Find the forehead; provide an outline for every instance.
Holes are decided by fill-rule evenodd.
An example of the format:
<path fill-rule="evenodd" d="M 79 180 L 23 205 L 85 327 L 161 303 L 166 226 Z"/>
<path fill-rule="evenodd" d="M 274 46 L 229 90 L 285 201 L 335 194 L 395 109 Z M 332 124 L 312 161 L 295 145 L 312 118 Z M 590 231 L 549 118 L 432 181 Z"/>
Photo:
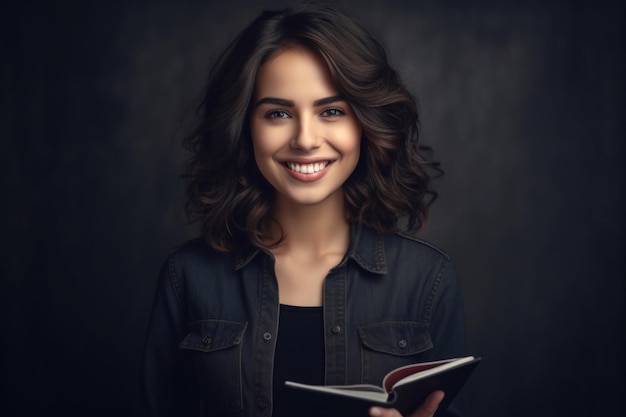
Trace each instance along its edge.
<path fill-rule="evenodd" d="M 318 98 L 322 96 L 335 95 L 337 91 L 331 79 L 329 71 L 325 62 L 321 56 L 305 47 L 297 46 L 282 50 L 271 57 L 260 67 L 256 83 L 256 97 L 272 96 L 290 98 L 294 96 L 312 95 Z"/>

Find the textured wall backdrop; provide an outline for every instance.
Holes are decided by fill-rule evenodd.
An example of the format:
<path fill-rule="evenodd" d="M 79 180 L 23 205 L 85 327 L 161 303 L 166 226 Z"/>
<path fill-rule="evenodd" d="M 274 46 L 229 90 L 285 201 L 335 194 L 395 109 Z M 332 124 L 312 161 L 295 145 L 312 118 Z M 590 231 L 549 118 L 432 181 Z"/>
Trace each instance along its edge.
<path fill-rule="evenodd" d="M 528 2 L 344 1 L 338 3 L 382 36 L 394 62 L 422 104 L 423 142 L 433 146 L 447 173 L 437 184 L 441 193 L 424 236 L 450 253 L 459 268 L 465 291 L 470 351 L 485 358 L 467 389 L 471 392 L 473 416 L 617 416 L 625 409 L 624 171 L 624 7 L 617 2 Z M 157 272 L 170 247 L 196 234 L 181 215 L 181 183 L 176 176 L 181 155 L 176 136 L 200 93 L 211 57 L 261 9 L 287 3 L 233 0 L 226 2 L 4 2 L 0 8 L 2 36 L 0 118 L 2 186 L 1 315 L 1 415 L 30 416 L 54 411 L 73 416 L 141 416 L 138 385 L 139 359 Z"/>

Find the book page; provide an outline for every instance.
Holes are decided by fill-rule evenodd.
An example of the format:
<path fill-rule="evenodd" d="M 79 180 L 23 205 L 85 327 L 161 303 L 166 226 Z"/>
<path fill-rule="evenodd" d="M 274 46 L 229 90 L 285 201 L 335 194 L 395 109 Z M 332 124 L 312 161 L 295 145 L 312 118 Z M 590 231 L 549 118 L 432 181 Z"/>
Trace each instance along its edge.
<path fill-rule="evenodd" d="M 290 381 L 286 381 L 285 384 L 292 387 L 327 393 L 332 393 L 340 395 L 377 401 L 380 402 L 387 402 L 389 395 L 379 387 L 373 385 L 363 384 L 359 385 L 337 386 L 328 386 L 308 385 Z"/>
<path fill-rule="evenodd" d="M 472 356 L 468 356 L 468 357 L 446 360 L 413 365 L 409 365 L 395 370 L 386 376 L 383 383 L 385 389 L 390 390 L 396 387 L 428 376 L 460 365 L 471 361 L 475 358 Z"/>

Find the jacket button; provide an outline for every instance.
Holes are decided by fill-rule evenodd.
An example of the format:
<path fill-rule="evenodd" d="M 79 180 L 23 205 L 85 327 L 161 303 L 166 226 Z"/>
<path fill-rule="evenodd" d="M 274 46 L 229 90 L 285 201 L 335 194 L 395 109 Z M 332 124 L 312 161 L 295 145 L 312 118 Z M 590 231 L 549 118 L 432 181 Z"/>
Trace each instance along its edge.
<path fill-rule="evenodd" d="M 265 332 L 263 335 L 264 340 L 269 341 L 272 339 L 272 336 L 270 332 Z"/>
<path fill-rule="evenodd" d="M 269 402 L 267 400 L 263 399 L 259 399 L 257 402 L 257 404 L 258 408 L 263 409 L 267 408 L 269 406 Z"/>
<path fill-rule="evenodd" d="M 207 346 L 211 344 L 211 338 L 207 336 L 206 336 L 201 340 L 203 341 L 201 341 L 204 346 Z"/>
<path fill-rule="evenodd" d="M 336 335 L 341 333 L 341 326 L 337 325 L 333 327 L 332 326 L 331 332 Z"/>
<path fill-rule="evenodd" d="M 406 348 L 408 345 L 407 341 L 403 339 L 398 342 L 398 346 L 402 349 Z"/>

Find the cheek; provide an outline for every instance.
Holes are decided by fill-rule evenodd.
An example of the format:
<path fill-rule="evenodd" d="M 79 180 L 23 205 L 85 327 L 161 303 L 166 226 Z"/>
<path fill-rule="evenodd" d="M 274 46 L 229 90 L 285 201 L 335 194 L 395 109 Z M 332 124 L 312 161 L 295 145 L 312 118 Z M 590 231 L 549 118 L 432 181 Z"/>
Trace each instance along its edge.
<path fill-rule="evenodd" d="M 253 125 L 251 131 L 253 148 L 255 159 L 258 161 L 263 159 L 269 153 L 271 153 L 271 142 L 268 138 L 268 134 L 267 130 L 262 127 Z"/>
<path fill-rule="evenodd" d="M 258 169 L 263 176 L 267 178 L 271 171 L 270 167 L 271 167 L 272 152 L 264 148 L 263 143 L 256 141 L 253 143 L 254 160 Z"/>
<path fill-rule="evenodd" d="M 340 145 L 341 143 L 341 150 L 345 155 L 349 155 L 358 159 L 360 154 L 362 131 L 358 123 L 354 123 L 345 127 L 339 135 L 337 136 L 341 138 Z"/>
<path fill-rule="evenodd" d="M 262 139 L 262 137 L 257 135 L 253 131 L 252 135 L 254 161 L 259 171 L 263 177 L 271 183 L 272 172 L 272 160 L 273 152 L 267 146 L 268 142 Z"/>
<path fill-rule="evenodd" d="M 278 167 L 274 162 L 274 157 L 281 147 L 281 142 L 279 139 L 281 135 L 277 129 L 264 126 L 258 127 L 253 125 L 251 130 L 254 160 L 259 171 L 264 178 L 271 184 L 275 186 L 274 178 Z"/>
<path fill-rule="evenodd" d="M 256 125 L 253 123 L 251 127 L 252 142 L 256 159 L 267 157 L 272 155 L 282 148 L 285 144 L 289 142 L 289 129 L 283 126 L 279 127 L 275 126 L 265 126 L 262 124 Z"/>

